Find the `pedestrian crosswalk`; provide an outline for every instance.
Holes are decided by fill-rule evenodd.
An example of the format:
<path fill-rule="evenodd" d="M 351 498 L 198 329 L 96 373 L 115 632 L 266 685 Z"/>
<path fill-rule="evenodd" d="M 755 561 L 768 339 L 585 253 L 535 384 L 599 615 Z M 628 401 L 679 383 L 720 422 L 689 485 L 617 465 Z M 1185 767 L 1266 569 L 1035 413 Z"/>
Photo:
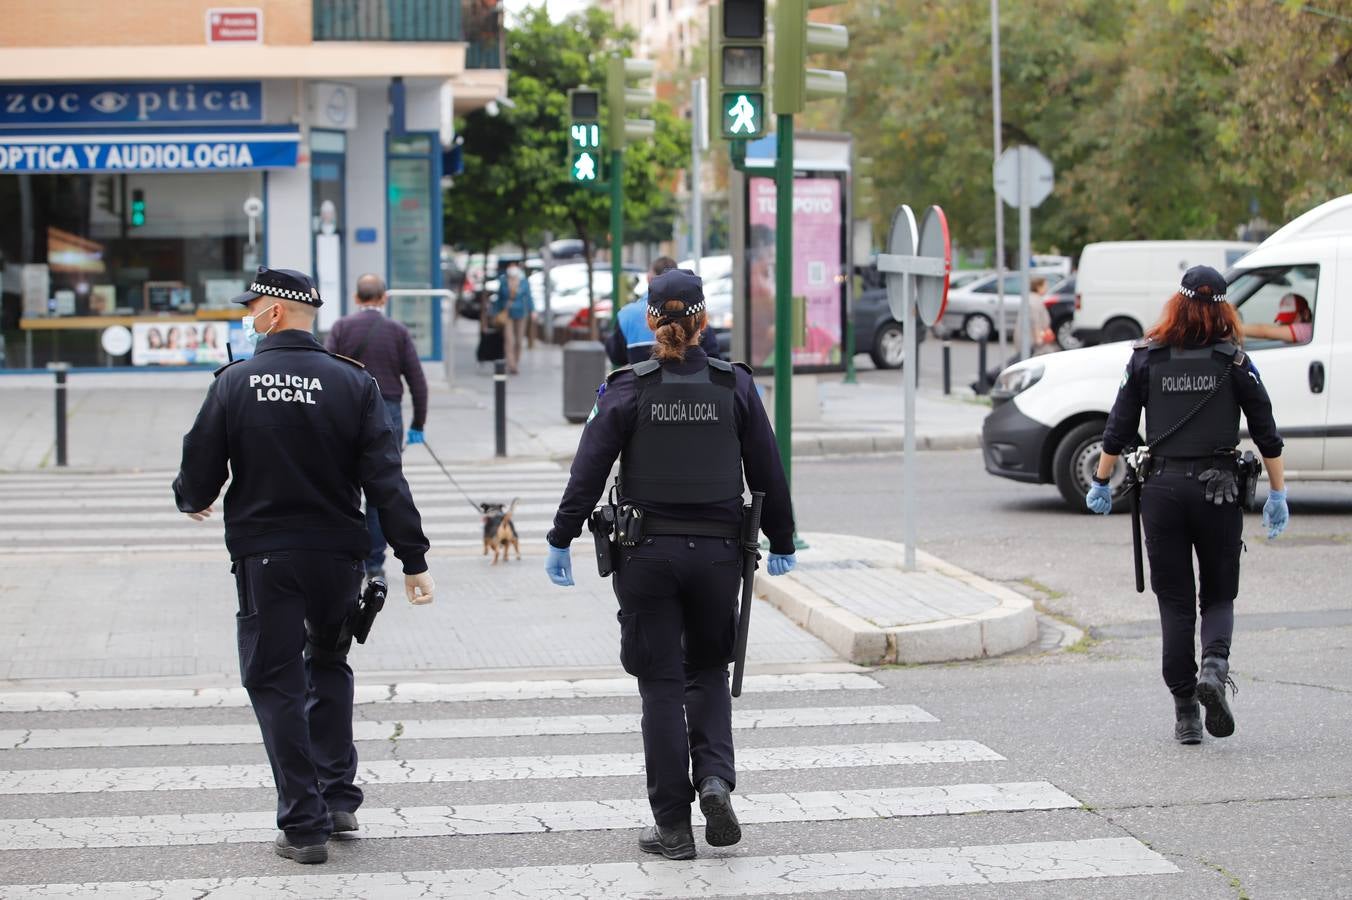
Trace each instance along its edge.
<path fill-rule="evenodd" d="M 223 522 L 219 500 L 214 516 L 203 522 L 192 522 L 175 509 L 171 488 L 174 472 L 100 473 L 36 473 L 0 475 L 0 556 L 42 553 L 58 547 L 62 553 L 157 552 L 222 550 Z M 567 470 L 549 461 L 446 466 L 456 482 L 475 502 L 504 503 L 519 500 L 513 520 L 522 534 L 545 534 L 567 481 Z M 411 455 L 403 466 L 430 541 L 438 548 L 479 549 L 482 545 L 482 516 L 436 465 Z"/>
<path fill-rule="evenodd" d="M 699 847 L 700 859 L 677 863 L 643 856 L 634 843 L 638 827 L 650 823 L 633 681 L 624 679 L 372 684 L 360 687 L 355 727 L 365 799 L 357 835 L 332 840 L 329 867 L 302 871 L 270 852 L 275 828 L 271 776 L 241 691 L 184 689 L 0 692 L 0 900 L 43 897 L 160 898 L 652 898 L 756 897 L 872 890 L 878 897 L 928 887 L 1001 884 L 1000 896 L 1035 897 L 1049 881 L 1144 878 L 1135 895 L 1166 895 L 1177 867 L 1146 845 L 1084 814 L 1079 800 L 1048 780 L 1030 780 L 1006 748 L 948 727 L 929 702 L 914 705 L 866 673 L 755 674 L 734 709 L 739 779 L 734 802 L 746 836 L 736 848 Z M 931 822 L 958 840 L 907 842 L 897 822 Z M 964 824 L 1003 815 L 1008 843 L 992 842 L 990 826 L 973 829 L 983 840 L 962 840 Z M 813 840 L 831 822 L 830 846 Z"/>

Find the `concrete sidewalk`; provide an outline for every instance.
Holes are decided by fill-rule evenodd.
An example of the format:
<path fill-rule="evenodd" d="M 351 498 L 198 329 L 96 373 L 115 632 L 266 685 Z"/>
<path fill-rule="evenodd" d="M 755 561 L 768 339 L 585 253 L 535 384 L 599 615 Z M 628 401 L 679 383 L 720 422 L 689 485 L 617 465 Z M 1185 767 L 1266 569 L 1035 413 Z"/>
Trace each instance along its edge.
<path fill-rule="evenodd" d="M 896 543 L 846 535 L 809 533 L 802 535 L 808 546 L 793 573 L 775 579 L 757 575 L 756 594 L 837 651 L 844 660 L 863 665 L 939 662 L 997 656 L 1019 650 L 1038 639 L 1038 620 L 1032 600 L 923 552 L 918 552 L 915 572 L 903 569 L 904 547 Z"/>
<path fill-rule="evenodd" d="M 195 417 L 212 376 L 210 372 L 74 373 L 70 379 L 68 419 L 70 466 L 74 469 L 113 471 L 173 469 L 179 465 L 182 437 Z M 903 438 L 901 391 L 878 384 L 843 384 L 838 374 L 800 381 L 795 405 L 794 456 L 901 451 Z M 442 363 L 426 365 L 430 391 L 427 438 L 444 461 L 490 460 L 495 453 L 492 369 L 474 362 L 478 323 L 461 320 L 457 326 L 454 386 L 447 386 Z M 562 415 L 562 348 L 541 343 L 522 355 L 521 374 L 508 379 L 507 448 L 510 458 L 572 459 L 582 428 L 567 422 Z M 48 468 L 54 465 L 53 378 L 45 375 L 0 376 L 0 472 Z M 918 398 L 918 446 L 925 450 L 978 447 L 981 424 L 989 408 L 971 399 L 947 398 L 935 390 L 922 390 Z M 412 412 L 406 395 L 405 424 Z"/>

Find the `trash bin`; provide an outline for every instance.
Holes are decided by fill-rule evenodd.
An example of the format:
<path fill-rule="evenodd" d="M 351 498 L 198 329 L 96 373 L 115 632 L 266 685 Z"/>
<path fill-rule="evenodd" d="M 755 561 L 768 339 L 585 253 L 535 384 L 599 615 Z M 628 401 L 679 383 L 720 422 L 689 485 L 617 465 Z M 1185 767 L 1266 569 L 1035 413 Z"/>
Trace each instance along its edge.
<path fill-rule="evenodd" d="M 595 403 L 597 389 L 606 376 L 608 359 L 603 343 L 593 341 L 575 340 L 567 343 L 563 349 L 563 415 L 570 423 L 581 423 L 587 419 Z"/>

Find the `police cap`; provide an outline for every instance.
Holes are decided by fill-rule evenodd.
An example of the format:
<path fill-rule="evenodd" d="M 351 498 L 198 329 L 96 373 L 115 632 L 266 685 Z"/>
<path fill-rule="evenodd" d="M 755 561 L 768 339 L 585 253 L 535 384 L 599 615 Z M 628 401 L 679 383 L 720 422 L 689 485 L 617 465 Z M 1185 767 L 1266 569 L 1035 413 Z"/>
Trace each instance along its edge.
<path fill-rule="evenodd" d="M 697 314 L 705 309 L 701 278 L 689 269 L 672 268 L 653 278 L 648 285 L 648 308 L 653 315 L 660 318 L 673 319 Z M 672 300 L 678 301 L 684 306 L 680 313 L 664 312 L 663 307 Z"/>
<path fill-rule="evenodd" d="M 1214 268 L 1204 265 L 1198 265 L 1190 268 L 1185 272 L 1181 282 L 1180 293 L 1191 299 L 1202 299 L 1221 303 L 1226 300 L 1227 283 L 1222 275 Z"/>
<path fill-rule="evenodd" d="M 269 296 L 304 303 L 317 308 L 322 306 L 322 299 L 312 279 L 299 271 L 286 269 L 272 269 L 260 266 L 246 291 L 232 299 L 234 303 L 247 304 L 262 296 Z"/>

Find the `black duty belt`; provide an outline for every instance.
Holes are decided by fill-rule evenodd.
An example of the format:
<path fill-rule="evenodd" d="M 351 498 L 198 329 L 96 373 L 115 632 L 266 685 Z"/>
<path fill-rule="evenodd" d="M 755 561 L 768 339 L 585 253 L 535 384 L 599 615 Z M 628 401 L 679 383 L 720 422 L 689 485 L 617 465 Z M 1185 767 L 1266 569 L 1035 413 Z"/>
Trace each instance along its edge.
<path fill-rule="evenodd" d="M 1222 455 L 1218 456 L 1194 457 L 1151 458 L 1148 470 L 1153 474 L 1171 473 L 1192 477 L 1212 468 L 1227 468 L 1234 470 L 1237 466 L 1237 460 L 1232 456 Z"/>
<path fill-rule="evenodd" d="M 644 517 L 643 532 L 647 537 L 663 535 L 696 536 L 737 539 L 741 537 L 741 523 L 668 519 L 649 515 Z"/>

